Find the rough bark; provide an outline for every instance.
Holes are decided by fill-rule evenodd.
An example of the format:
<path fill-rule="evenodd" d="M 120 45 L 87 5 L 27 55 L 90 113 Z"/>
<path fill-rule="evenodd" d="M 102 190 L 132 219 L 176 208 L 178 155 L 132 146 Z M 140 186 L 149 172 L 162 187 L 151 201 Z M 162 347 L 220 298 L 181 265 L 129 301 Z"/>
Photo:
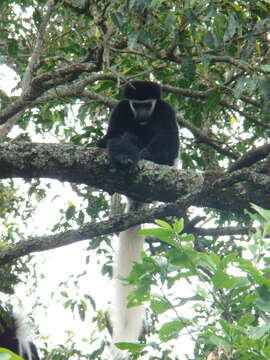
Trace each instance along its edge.
<path fill-rule="evenodd" d="M 188 201 L 190 205 L 201 207 L 214 208 L 220 210 L 229 210 L 233 212 L 241 212 L 253 202 L 267 209 L 270 205 L 270 170 L 258 164 L 230 173 L 210 171 L 203 173 L 187 170 L 176 170 L 166 166 L 159 166 L 147 161 L 141 161 L 137 169 L 129 173 L 113 170 L 109 165 L 106 153 L 103 149 L 81 147 L 70 144 L 16 143 L 18 144 L 0 144 L 0 178 L 50 178 L 58 180 L 90 185 L 109 192 L 109 193 L 118 192 L 145 202 L 151 202 L 156 200 L 164 202 L 184 202 Z"/>

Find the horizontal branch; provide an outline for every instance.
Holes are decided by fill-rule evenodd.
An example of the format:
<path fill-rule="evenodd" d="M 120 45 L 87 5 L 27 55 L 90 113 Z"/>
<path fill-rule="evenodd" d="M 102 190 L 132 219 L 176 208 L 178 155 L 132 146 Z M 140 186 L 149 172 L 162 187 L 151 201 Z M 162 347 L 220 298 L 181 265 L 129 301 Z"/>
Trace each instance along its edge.
<path fill-rule="evenodd" d="M 240 227 L 234 226 L 236 227 L 228 227 L 208 228 L 196 228 L 196 227 L 190 232 L 194 234 L 194 235 L 201 236 L 219 237 L 220 236 L 236 236 L 247 235 L 251 233 L 251 232 L 255 232 L 255 229 L 251 227 Z"/>
<path fill-rule="evenodd" d="M 225 173 L 221 171 L 208 171 L 203 174 L 190 170 L 177 170 L 171 167 L 158 165 L 148 161 L 140 161 L 136 169 L 129 173 L 112 169 L 109 164 L 105 149 L 87 148 L 70 144 L 44 144 L 19 142 L 14 144 L 0 144 L 0 178 L 49 178 L 81 184 L 86 184 L 106 191 L 110 193 L 118 192 L 139 201 L 148 202 L 158 201 L 167 202 L 184 202 L 194 206 L 212 208 L 235 212 L 242 212 L 244 208 L 248 208 L 252 202 L 269 209 L 270 199 L 270 171 L 265 168 L 263 173 L 260 169 L 261 163 L 255 164 L 250 168 L 246 168 L 230 173 Z"/>
<path fill-rule="evenodd" d="M 184 214 L 184 208 L 176 203 L 174 204 L 168 204 L 146 211 L 135 211 L 131 213 L 118 216 L 109 220 L 96 223 L 89 223 L 76 230 L 71 230 L 59 233 L 54 235 L 33 237 L 26 240 L 22 240 L 16 244 L 7 247 L 0 250 L 0 265 L 4 265 L 11 261 L 23 256 L 33 253 L 57 248 L 75 243 L 80 241 L 92 239 L 98 236 L 110 234 L 114 232 L 119 232 L 131 227 L 142 223 L 151 222 L 158 218 L 161 219 L 172 216 L 182 217 Z"/>
<path fill-rule="evenodd" d="M 0 144 L 0 178 L 49 178 L 81 184 L 89 185 L 106 191 L 110 193 L 116 192 L 124 194 L 140 201 L 149 202 L 156 200 L 167 202 L 174 202 L 176 198 L 175 194 L 183 196 L 194 193 L 196 187 L 201 188 L 203 184 L 203 177 L 195 172 L 187 170 L 178 171 L 171 167 L 167 166 L 159 166 L 149 162 L 140 162 L 140 164 L 135 170 L 130 173 L 115 170 L 110 167 L 105 150 L 96 148 L 89 148 L 78 146 L 71 144 L 61 144 L 29 143 L 19 142 L 15 144 Z"/>
<path fill-rule="evenodd" d="M 103 235 L 108 235 L 112 233 L 117 233 L 133 226 L 143 223 L 152 223 L 156 219 L 160 219 L 165 220 L 169 217 L 175 216 L 180 218 L 185 216 L 186 207 L 177 203 L 168 203 L 170 204 L 162 205 L 145 211 L 134 211 L 131 213 L 117 216 L 108 220 L 97 223 L 88 223 L 76 230 L 70 230 L 51 235 L 31 237 L 27 239 L 1 249 L 0 252 L 0 267 L 23 256 L 29 255 L 33 253 L 54 249 L 64 246 L 87 240 L 88 241 L 96 237 Z M 187 229 L 187 232 L 192 233 L 196 236 L 216 236 L 245 235 L 255 230 L 248 227 L 244 227 L 207 228 L 207 229 L 195 227 L 191 229 Z M 152 238 L 147 239 L 148 242 L 153 242 Z"/>

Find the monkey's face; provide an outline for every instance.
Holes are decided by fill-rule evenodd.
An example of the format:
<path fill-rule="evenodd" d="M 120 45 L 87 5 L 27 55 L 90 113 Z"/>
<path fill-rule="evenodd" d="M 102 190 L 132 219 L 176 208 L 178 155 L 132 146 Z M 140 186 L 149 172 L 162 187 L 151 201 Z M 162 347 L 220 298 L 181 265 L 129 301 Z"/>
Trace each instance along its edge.
<path fill-rule="evenodd" d="M 147 125 L 147 124 L 150 120 L 156 104 L 157 99 L 148 99 L 146 100 L 129 100 L 129 104 L 135 119 L 138 124 L 143 125 Z"/>

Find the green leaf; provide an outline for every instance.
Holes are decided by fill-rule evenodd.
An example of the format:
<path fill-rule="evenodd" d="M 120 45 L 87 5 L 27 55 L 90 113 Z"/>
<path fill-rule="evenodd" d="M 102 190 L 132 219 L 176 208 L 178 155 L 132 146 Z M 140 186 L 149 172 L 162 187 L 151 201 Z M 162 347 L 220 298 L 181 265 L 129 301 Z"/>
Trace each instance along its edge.
<path fill-rule="evenodd" d="M 196 239 L 195 238 L 193 234 L 184 234 L 180 236 L 179 241 L 182 242 L 192 242 Z"/>
<path fill-rule="evenodd" d="M 34 12 L 33 13 L 33 19 L 37 27 L 39 26 L 42 20 L 42 14 L 38 8 L 36 7 Z"/>
<path fill-rule="evenodd" d="M 129 35 L 128 40 L 128 47 L 129 49 L 133 49 L 133 48 L 137 42 L 138 38 L 140 34 L 140 31 L 134 31 Z"/>
<path fill-rule="evenodd" d="M 223 269 L 225 269 L 228 265 L 229 264 L 236 260 L 238 258 L 237 254 L 233 253 L 231 254 L 230 254 L 221 259 L 220 263 Z"/>
<path fill-rule="evenodd" d="M 255 292 L 255 303 L 258 308 L 262 311 L 266 312 L 270 312 L 270 294 L 269 289 L 268 289 L 264 286 L 260 286 L 262 287 L 258 287 Z"/>
<path fill-rule="evenodd" d="M 231 350 L 231 346 L 230 343 L 223 338 L 219 336 L 213 335 L 209 338 L 209 339 L 212 344 L 219 348 L 221 348 L 225 350 L 223 351 L 229 352 Z"/>
<path fill-rule="evenodd" d="M 173 230 L 172 226 L 168 223 L 162 220 L 154 220 L 156 221 L 154 222 L 163 228 L 171 231 Z"/>
<path fill-rule="evenodd" d="M 61 291 L 60 293 L 63 297 L 68 298 L 68 294 L 67 291 Z"/>
<path fill-rule="evenodd" d="M 185 322 L 185 320 L 181 321 L 182 320 L 173 320 L 173 321 L 163 324 L 159 332 L 159 337 L 162 342 L 166 342 L 170 340 L 178 337 L 181 330 L 189 324 L 189 321 Z"/>
<path fill-rule="evenodd" d="M 185 78 L 188 82 L 192 82 L 194 80 L 196 72 L 196 66 L 194 61 L 191 56 L 182 56 L 180 60 L 181 64 L 181 68 L 183 72 Z"/>
<path fill-rule="evenodd" d="M 158 314 L 161 314 L 170 309 L 171 309 L 171 306 L 166 299 L 165 299 L 161 297 L 151 300 L 151 302 L 150 306 L 153 311 Z"/>
<path fill-rule="evenodd" d="M 81 321 L 84 321 L 85 319 L 87 307 L 86 305 L 82 300 L 78 305 L 78 311 Z"/>
<path fill-rule="evenodd" d="M 129 9 L 133 8 L 134 4 L 135 6 L 136 0 L 126 0 L 126 8 Z"/>
<path fill-rule="evenodd" d="M 219 41 L 223 41 L 224 34 L 225 30 L 227 27 L 227 21 L 226 17 L 222 14 L 221 13 L 217 15 L 214 20 L 214 27 L 216 35 Z"/>
<path fill-rule="evenodd" d="M 176 219 L 173 224 L 172 227 L 173 225 L 173 230 L 177 233 L 179 234 L 180 233 L 184 230 L 184 219 L 182 218 L 178 219 Z"/>
<path fill-rule="evenodd" d="M 19 51 L 18 45 L 18 41 L 13 39 L 7 39 L 8 50 L 8 54 L 11 56 L 12 56 L 16 57 L 18 54 L 18 49 Z"/>
<path fill-rule="evenodd" d="M 211 92 L 207 98 L 204 104 L 204 108 L 207 113 L 213 112 L 217 107 L 219 104 L 219 103 L 221 96 L 220 92 L 217 90 L 215 90 Z"/>
<path fill-rule="evenodd" d="M 154 228 L 150 229 L 144 229 L 139 231 L 138 234 L 141 235 L 146 235 L 150 236 L 155 237 L 165 242 L 170 242 L 168 243 L 172 242 L 169 240 L 171 236 L 171 231 L 163 228 Z"/>
<path fill-rule="evenodd" d="M 248 329 L 248 333 L 251 339 L 253 339 L 257 340 L 263 338 L 265 336 L 269 337 L 270 328 L 270 324 L 266 324 L 259 326 L 250 328 Z"/>
<path fill-rule="evenodd" d="M 4 348 L 0 348 L 0 360 L 24 360 L 21 357 L 9 350 Z"/>
<path fill-rule="evenodd" d="M 249 325 L 250 325 L 254 322 L 255 318 L 252 314 L 249 313 L 242 315 L 238 323 L 242 327 Z"/>
<path fill-rule="evenodd" d="M 254 210 L 260 214 L 266 221 L 270 222 L 270 210 L 263 209 L 263 208 L 257 205 L 252 203 L 251 206 Z"/>
<path fill-rule="evenodd" d="M 128 342 L 118 342 L 113 344 L 118 348 L 122 350 L 128 350 L 130 353 L 135 354 L 139 353 L 143 350 L 145 346 L 144 344 L 140 344 Z"/>
<path fill-rule="evenodd" d="M 270 72 L 270 65 L 268 64 L 263 64 L 261 65 L 260 66 L 261 70 L 268 72 Z"/>
<path fill-rule="evenodd" d="M 251 262 L 252 261 L 250 261 L 246 259 L 238 259 L 238 264 L 239 268 L 250 275 L 250 276 L 258 285 L 265 286 L 269 289 L 270 289 L 270 281 L 264 276 L 261 273 L 257 268 L 255 268 Z"/>
<path fill-rule="evenodd" d="M 235 34 L 238 27 L 238 23 L 235 17 L 231 11 L 229 14 L 229 20 L 228 25 L 225 32 L 224 40 L 227 41 L 230 39 L 232 39 Z"/>
<path fill-rule="evenodd" d="M 76 207 L 74 205 L 70 205 L 72 206 L 69 206 L 66 212 L 66 219 L 69 220 L 73 218 L 75 214 L 76 210 Z"/>
<path fill-rule="evenodd" d="M 218 269 L 220 270 L 217 270 L 212 279 L 214 286 L 217 289 L 223 289 L 223 288 L 227 289 L 231 289 L 233 288 L 235 283 L 235 279 L 230 276 L 223 271 L 224 270 Z"/>
<path fill-rule="evenodd" d="M 94 310 L 96 311 L 96 304 L 94 298 L 88 294 L 85 294 L 84 297 L 88 300 L 89 300 L 90 303 Z"/>
<path fill-rule="evenodd" d="M 208 31 L 208 32 L 205 33 L 203 37 L 203 41 L 205 45 L 212 49 L 216 48 L 215 47 L 215 41 L 212 33 Z"/>

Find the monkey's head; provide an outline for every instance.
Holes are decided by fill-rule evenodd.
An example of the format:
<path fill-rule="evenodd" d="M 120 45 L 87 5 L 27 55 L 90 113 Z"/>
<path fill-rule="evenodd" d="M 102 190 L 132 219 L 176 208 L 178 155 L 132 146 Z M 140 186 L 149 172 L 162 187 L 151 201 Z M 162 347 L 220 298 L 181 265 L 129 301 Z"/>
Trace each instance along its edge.
<path fill-rule="evenodd" d="M 145 125 L 148 123 L 155 108 L 157 100 L 159 100 L 161 96 L 161 90 L 160 86 L 156 83 L 148 81 L 134 81 L 127 84 L 124 90 L 124 96 L 129 102 L 130 107 L 136 121 L 141 125 Z"/>

